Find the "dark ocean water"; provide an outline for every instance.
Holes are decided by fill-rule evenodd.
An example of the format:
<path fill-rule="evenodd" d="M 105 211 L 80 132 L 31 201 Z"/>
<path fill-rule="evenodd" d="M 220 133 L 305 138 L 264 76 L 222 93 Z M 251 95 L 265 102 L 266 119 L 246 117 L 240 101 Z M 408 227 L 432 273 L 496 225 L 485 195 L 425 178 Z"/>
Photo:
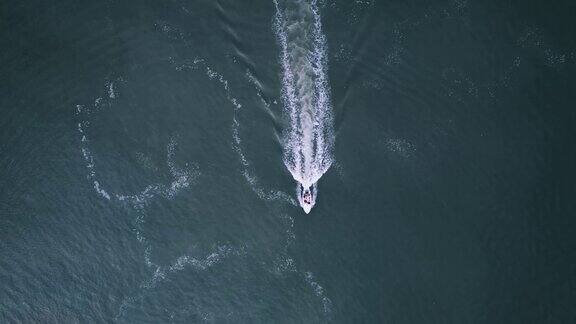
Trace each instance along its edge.
<path fill-rule="evenodd" d="M 235 0 L 97 1 L 60 0 L 56 1 L 4 1 L 0 3 L 0 323 L 202 323 L 576 323 L 576 147 L 572 144 L 576 134 L 576 4 L 572 1 L 381 1 L 371 0 L 325 1 L 318 6 L 326 41 L 327 69 L 334 118 L 335 144 L 333 165 L 318 183 L 319 193 L 315 208 L 306 216 L 296 201 L 295 183 L 282 160 L 283 108 L 281 54 L 274 27 L 275 6 L 272 0 L 244 1 Z"/>

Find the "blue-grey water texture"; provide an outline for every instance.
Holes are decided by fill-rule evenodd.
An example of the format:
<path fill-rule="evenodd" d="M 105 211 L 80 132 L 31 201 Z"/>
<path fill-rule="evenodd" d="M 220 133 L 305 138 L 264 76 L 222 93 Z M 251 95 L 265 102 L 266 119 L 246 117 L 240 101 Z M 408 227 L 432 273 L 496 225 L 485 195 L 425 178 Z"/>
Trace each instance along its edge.
<path fill-rule="evenodd" d="M 307 216 L 297 202 L 295 182 L 283 161 L 283 135 L 287 125 L 276 3 L 272 0 L 84 0 L 28 1 L 6 0 L 0 1 L 0 323 L 576 323 L 576 42 L 575 1 L 383 0 L 327 0 L 317 3 L 325 42 L 327 88 L 333 121 L 334 147 L 332 165 L 318 182 L 317 202 Z M 282 0 L 296 7 L 312 0 Z"/>

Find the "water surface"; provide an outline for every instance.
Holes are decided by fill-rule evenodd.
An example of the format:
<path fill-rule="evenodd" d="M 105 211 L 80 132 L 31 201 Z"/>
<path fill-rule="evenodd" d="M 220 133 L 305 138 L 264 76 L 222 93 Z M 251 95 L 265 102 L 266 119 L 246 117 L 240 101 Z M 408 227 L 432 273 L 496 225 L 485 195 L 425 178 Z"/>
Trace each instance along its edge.
<path fill-rule="evenodd" d="M 61 0 L 54 2 L 31 1 L 4 3 L 0 12 L 0 318 L 2 322 L 237 323 L 567 323 L 576 321 L 575 233 L 575 129 L 576 9 L 570 0 L 548 3 L 533 1 L 326 1 L 318 3 L 326 60 L 325 79 L 333 125 L 331 164 L 321 176 L 316 204 L 307 216 L 298 205 L 294 178 L 285 163 L 287 118 L 282 50 L 275 23 L 275 1 L 83 1 Z"/>

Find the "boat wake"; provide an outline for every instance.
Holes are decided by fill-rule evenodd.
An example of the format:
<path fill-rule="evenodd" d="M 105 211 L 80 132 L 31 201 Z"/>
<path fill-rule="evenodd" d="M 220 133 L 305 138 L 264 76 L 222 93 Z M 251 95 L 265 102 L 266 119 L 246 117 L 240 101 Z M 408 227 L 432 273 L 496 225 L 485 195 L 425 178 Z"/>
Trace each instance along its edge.
<path fill-rule="evenodd" d="M 254 171 L 253 167 L 244 150 L 240 134 L 241 127 L 240 118 L 243 106 L 237 98 L 232 93 L 227 79 L 220 73 L 208 65 L 204 59 L 196 58 L 182 62 L 178 62 L 171 57 L 170 62 L 177 71 L 199 71 L 204 73 L 208 79 L 219 85 L 224 92 L 226 98 L 233 107 L 232 134 L 233 141 L 232 146 L 233 150 L 237 153 L 242 169 L 242 175 L 252 191 L 256 194 L 259 199 L 266 201 L 279 201 L 296 206 L 297 202 L 288 194 L 279 190 L 267 189 L 262 185 L 260 180 Z M 249 83 L 256 88 L 256 95 L 263 101 L 268 111 L 270 108 L 264 100 L 260 91 L 257 87 L 253 76 L 247 71 L 246 76 Z"/>
<path fill-rule="evenodd" d="M 317 191 L 317 182 L 333 163 L 333 151 L 334 143 L 333 120 L 329 86 L 326 74 L 327 58 L 327 50 L 325 37 L 322 32 L 321 21 L 317 0 L 301 1 L 274 0 L 276 14 L 274 27 L 281 50 L 280 58 L 282 69 L 282 95 L 285 113 L 289 123 L 283 134 L 283 161 L 297 183 L 297 198 L 305 212 L 309 213 L 316 201 Z"/>
<path fill-rule="evenodd" d="M 88 172 L 87 178 L 92 181 L 94 189 L 99 196 L 108 200 L 114 200 L 122 202 L 128 202 L 138 209 L 143 207 L 156 197 L 160 196 L 171 199 L 182 190 L 189 187 L 191 182 L 200 175 L 196 167 L 187 170 L 181 169 L 174 164 L 174 150 L 176 146 L 176 141 L 173 137 L 167 147 L 167 164 L 173 180 L 170 184 L 156 183 L 146 186 L 140 193 L 134 194 L 109 193 L 101 184 L 96 174 L 94 158 L 88 144 L 87 129 L 90 124 L 89 120 L 84 120 L 78 123 L 77 129 L 81 139 L 81 150 Z M 93 112 L 83 105 L 77 105 L 77 114 L 80 115 L 84 114 L 88 116 Z M 97 108 L 102 98 L 98 98 L 94 106 Z"/>
<path fill-rule="evenodd" d="M 153 272 L 149 280 L 142 282 L 136 295 L 124 297 L 121 303 L 120 308 L 115 320 L 122 318 L 131 307 L 143 300 L 147 292 L 156 287 L 161 282 L 167 279 L 167 275 L 184 270 L 187 267 L 197 271 L 204 271 L 220 263 L 227 258 L 243 255 L 245 252 L 243 247 L 237 247 L 225 244 L 218 245 L 203 257 L 198 257 L 190 255 L 180 255 L 172 264 L 164 265 L 155 263 L 152 259 L 152 244 L 147 238 L 144 228 L 147 212 L 147 207 L 150 203 L 158 198 L 173 199 L 182 191 L 190 186 L 201 175 L 196 166 L 184 168 L 178 167 L 175 162 L 175 151 L 177 144 L 176 138 L 172 138 L 167 146 L 166 162 L 173 181 L 168 184 L 160 183 L 154 183 L 147 186 L 138 193 L 130 194 L 116 193 L 105 188 L 99 179 L 96 169 L 95 159 L 90 147 L 89 133 L 91 133 L 91 120 L 94 114 L 112 105 L 117 96 L 113 82 L 107 83 L 108 97 L 99 97 L 95 100 L 93 105 L 76 105 L 76 114 L 79 119 L 77 128 L 80 139 L 82 155 L 88 172 L 87 177 L 92 183 L 97 195 L 109 201 L 114 202 L 133 208 L 138 213 L 133 223 L 136 238 L 144 250 L 143 257 L 145 265 Z"/>

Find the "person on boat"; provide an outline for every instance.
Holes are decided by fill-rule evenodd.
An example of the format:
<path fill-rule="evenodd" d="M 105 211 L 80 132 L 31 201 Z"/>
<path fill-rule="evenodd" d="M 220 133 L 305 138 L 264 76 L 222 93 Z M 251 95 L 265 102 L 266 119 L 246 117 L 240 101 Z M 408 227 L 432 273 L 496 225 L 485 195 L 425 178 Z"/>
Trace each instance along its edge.
<path fill-rule="evenodd" d="M 310 204 L 311 202 L 310 192 L 306 192 L 305 194 L 304 192 L 303 200 L 305 203 Z"/>

